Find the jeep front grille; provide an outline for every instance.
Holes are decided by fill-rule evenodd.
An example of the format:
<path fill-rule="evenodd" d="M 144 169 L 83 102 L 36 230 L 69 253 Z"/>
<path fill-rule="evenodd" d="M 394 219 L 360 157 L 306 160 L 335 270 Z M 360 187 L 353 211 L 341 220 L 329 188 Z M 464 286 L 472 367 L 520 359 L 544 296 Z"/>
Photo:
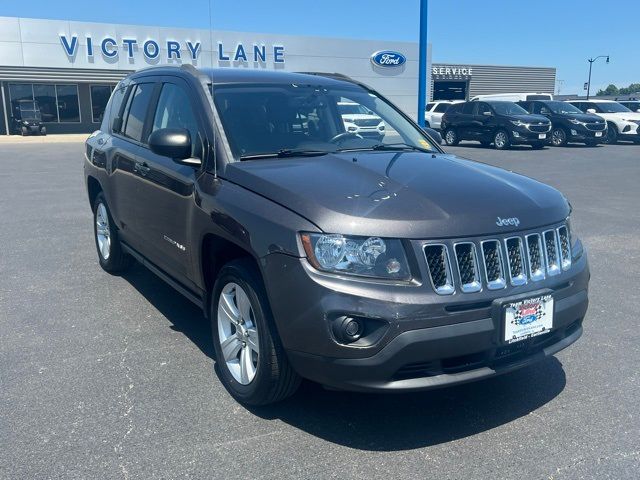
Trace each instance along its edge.
<path fill-rule="evenodd" d="M 485 285 L 488 290 L 496 290 L 506 288 L 508 284 L 515 286 L 525 285 L 528 281 L 536 282 L 570 269 L 572 262 L 570 231 L 565 224 L 557 228 L 520 236 L 490 239 L 479 241 L 446 242 L 424 245 L 424 252 L 433 289 L 440 295 L 450 295 L 456 291 L 456 287 L 463 293 L 480 292 Z"/>
<path fill-rule="evenodd" d="M 444 295 L 454 293 L 453 281 L 447 246 L 440 244 L 437 245 L 429 245 L 425 247 L 425 254 L 433 287 L 436 292 Z"/>

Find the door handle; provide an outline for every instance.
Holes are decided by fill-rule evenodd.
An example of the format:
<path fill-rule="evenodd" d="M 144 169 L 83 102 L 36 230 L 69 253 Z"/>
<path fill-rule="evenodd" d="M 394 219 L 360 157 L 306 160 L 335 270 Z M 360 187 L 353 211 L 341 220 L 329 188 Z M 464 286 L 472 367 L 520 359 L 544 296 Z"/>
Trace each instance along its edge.
<path fill-rule="evenodd" d="M 142 176 L 146 176 L 149 173 L 150 169 L 146 162 L 140 163 L 142 162 L 136 162 L 134 165 L 135 170 Z"/>

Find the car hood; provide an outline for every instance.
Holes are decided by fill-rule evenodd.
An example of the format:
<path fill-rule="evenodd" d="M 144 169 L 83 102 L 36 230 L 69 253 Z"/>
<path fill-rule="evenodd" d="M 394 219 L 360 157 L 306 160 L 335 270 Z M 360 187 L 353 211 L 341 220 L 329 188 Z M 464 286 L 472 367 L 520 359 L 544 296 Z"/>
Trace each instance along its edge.
<path fill-rule="evenodd" d="M 509 115 L 509 119 L 515 120 L 519 120 L 525 123 L 549 123 L 549 119 L 543 115 L 531 114 L 521 114 L 517 115 Z"/>
<path fill-rule="evenodd" d="M 604 121 L 603 118 L 595 114 L 564 114 L 560 115 L 562 118 L 570 119 L 574 119 L 584 123 L 601 123 Z"/>
<path fill-rule="evenodd" d="M 459 158 L 453 155 L 416 152 L 354 152 L 332 154 L 316 157 L 245 161 L 228 164 L 223 173 L 225 178 L 282 205 L 304 217 L 326 232 L 358 235 L 421 239 L 483 235 L 533 228 L 564 220 L 569 214 L 568 202 L 557 190 L 527 177 L 484 164 Z M 497 226 L 498 218 L 518 218 L 518 225 Z"/>

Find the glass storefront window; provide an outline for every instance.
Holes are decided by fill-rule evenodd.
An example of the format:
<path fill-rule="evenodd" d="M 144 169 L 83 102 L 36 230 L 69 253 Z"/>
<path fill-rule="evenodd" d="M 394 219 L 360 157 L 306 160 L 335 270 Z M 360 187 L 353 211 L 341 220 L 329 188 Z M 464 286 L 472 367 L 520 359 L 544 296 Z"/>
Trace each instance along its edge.
<path fill-rule="evenodd" d="M 19 110 L 18 103 L 19 100 L 33 100 L 33 92 L 31 84 L 9 84 L 9 92 L 12 115 L 19 118 L 19 114 L 17 111 Z"/>
<path fill-rule="evenodd" d="M 77 85 L 56 85 L 59 122 L 80 122 L 80 116 L 78 92 Z"/>
<path fill-rule="evenodd" d="M 34 97 L 39 106 L 43 122 L 58 122 L 58 116 L 56 104 L 56 97 L 55 86 L 50 84 L 34 84 L 33 87 Z"/>
<path fill-rule="evenodd" d="M 99 123 L 102 121 L 103 115 L 113 88 L 112 86 L 104 85 L 91 85 L 90 88 L 92 119 L 93 123 Z"/>

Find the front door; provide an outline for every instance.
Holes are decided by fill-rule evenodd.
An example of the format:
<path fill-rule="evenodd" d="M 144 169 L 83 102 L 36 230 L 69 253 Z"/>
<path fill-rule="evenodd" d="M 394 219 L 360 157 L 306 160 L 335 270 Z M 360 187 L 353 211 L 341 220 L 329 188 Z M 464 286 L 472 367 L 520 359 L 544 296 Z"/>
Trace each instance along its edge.
<path fill-rule="evenodd" d="M 194 251 L 198 246 L 190 236 L 191 231 L 189 227 L 195 205 L 194 192 L 196 179 L 201 172 L 200 168 L 175 162 L 170 158 L 157 155 L 149 150 L 146 155 L 146 164 L 149 169 L 141 183 L 138 199 L 142 206 L 137 222 L 145 232 L 149 247 L 145 250 L 150 261 L 187 286 L 195 287 L 190 280 L 191 262 Z M 176 77 L 162 77 L 162 86 L 154 112 L 149 133 L 164 128 L 186 128 L 190 133 L 192 141 L 192 157 L 203 159 L 205 150 L 202 120 L 196 112 L 200 113 L 189 94 L 187 83 Z"/>

